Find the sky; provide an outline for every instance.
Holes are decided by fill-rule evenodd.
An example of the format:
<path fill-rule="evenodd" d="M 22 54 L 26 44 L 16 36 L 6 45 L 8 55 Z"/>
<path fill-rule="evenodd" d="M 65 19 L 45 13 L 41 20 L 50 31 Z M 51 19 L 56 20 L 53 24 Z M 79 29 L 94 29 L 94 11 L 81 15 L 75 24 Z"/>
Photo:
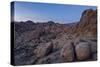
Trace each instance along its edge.
<path fill-rule="evenodd" d="M 94 9 L 95 11 L 96 7 L 97 6 L 85 6 L 75 5 L 61 4 L 57 4 L 43 3 L 29 2 L 14 2 L 14 10 L 13 8 L 14 12 L 14 21 L 25 21 L 30 20 L 36 22 L 42 22 L 53 21 L 57 23 L 70 23 L 79 21 L 80 18 L 83 11 L 87 9 Z M 12 12 L 13 14 L 13 11 Z"/>

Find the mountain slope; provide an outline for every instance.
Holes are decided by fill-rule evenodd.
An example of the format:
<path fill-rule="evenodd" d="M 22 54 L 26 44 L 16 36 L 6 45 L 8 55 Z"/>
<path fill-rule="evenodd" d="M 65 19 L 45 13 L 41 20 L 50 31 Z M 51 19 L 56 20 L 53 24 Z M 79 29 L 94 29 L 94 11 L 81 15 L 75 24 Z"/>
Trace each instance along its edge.
<path fill-rule="evenodd" d="M 76 33 L 78 37 L 78 35 L 87 36 L 96 36 L 97 34 L 97 10 L 88 9 L 83 12 L 81 17 L 79 23 L 77 23 L 76 27 L 75 25 L 73 32 L 74 30 L 74 35 Z"/>

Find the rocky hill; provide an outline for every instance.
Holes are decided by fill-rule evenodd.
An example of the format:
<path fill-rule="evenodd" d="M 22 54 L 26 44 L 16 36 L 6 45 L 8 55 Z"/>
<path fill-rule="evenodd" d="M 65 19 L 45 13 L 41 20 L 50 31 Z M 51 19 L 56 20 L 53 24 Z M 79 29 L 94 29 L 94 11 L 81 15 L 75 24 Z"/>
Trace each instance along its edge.
<path fill-rule="evenodd" d="M 57 63 L 69 62 L 84 61 L 97 60 L 97 26 L 97 10 L 88 9 L 83 12 L 79 22 L 75 23 L 65 24 L 54 23 L 56 22 L 51 21 L 44 23 L 34 23 L 33 21 L 19 22 L 14 22 L 10 23 L 13 25 L 14 24 L 14 58 L 14 65 L 19 65 L 36 64 L 40 64 Z"/>
<path fill-rule="evenodd" d="M 78 24 L 74 27 L 73 31 L 74 31 L 75 34 L 76 32 L 77 36 L 81 35 L 84 36 L 82 35 L 87 36 L 96 36 L 97 34 L 97 10 L 88 9 L 83 12 L 81 17 L 79 23 L 76 23 Z"/>

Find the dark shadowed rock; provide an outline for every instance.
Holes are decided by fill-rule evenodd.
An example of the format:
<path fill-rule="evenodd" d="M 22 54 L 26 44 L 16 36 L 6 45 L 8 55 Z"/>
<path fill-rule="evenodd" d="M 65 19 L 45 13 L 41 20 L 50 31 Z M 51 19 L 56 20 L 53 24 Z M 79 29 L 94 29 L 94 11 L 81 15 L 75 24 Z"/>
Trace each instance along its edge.
<path fill-rule="evenodd" d="M 96 53 L 97 51 L 97 42 L 91 42 L 93 41 L 89 42 L 90 44 L 91 51 L 92 53 Z"/>
<path fill-rule="evenodd" d="M 90 54 L 91 54 L 90 50 L 90 46 L 89 43 L 85 42 L 80 42 L 80 43 L 76 45 L 75 49 L 76 51 L 76 55 L 78 60 L 86 60 L 86 59 L 90 58 Z"/>
<path fill-rule="evenodd" d="M 97 53 L 94 53 L 92 56 L 93 61 L 94 60 L 97 60 Z"/>

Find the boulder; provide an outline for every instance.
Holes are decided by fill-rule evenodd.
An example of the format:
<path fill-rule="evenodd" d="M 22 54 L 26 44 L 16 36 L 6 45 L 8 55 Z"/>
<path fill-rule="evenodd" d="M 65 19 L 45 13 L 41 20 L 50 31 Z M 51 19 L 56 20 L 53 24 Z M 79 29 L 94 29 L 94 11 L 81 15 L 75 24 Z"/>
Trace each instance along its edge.
<path fill-rule="evenodd" d="M 90 46 L 88 42 L 79 42 L 81 43 L 77 44 L 75 48 L 77 60 L 85 60 L 89 58 L 91 53 L 90 50 Z"/>
<path fill-rule="evenodd" d="M 70 61 L 68 62 L 74 61 L 74 56 L 75 58 L 74 51 L 74 45 L 70 42 L 65 45 L 63 47 L 61 51 L 61 58 L 65 61 Z"/>

